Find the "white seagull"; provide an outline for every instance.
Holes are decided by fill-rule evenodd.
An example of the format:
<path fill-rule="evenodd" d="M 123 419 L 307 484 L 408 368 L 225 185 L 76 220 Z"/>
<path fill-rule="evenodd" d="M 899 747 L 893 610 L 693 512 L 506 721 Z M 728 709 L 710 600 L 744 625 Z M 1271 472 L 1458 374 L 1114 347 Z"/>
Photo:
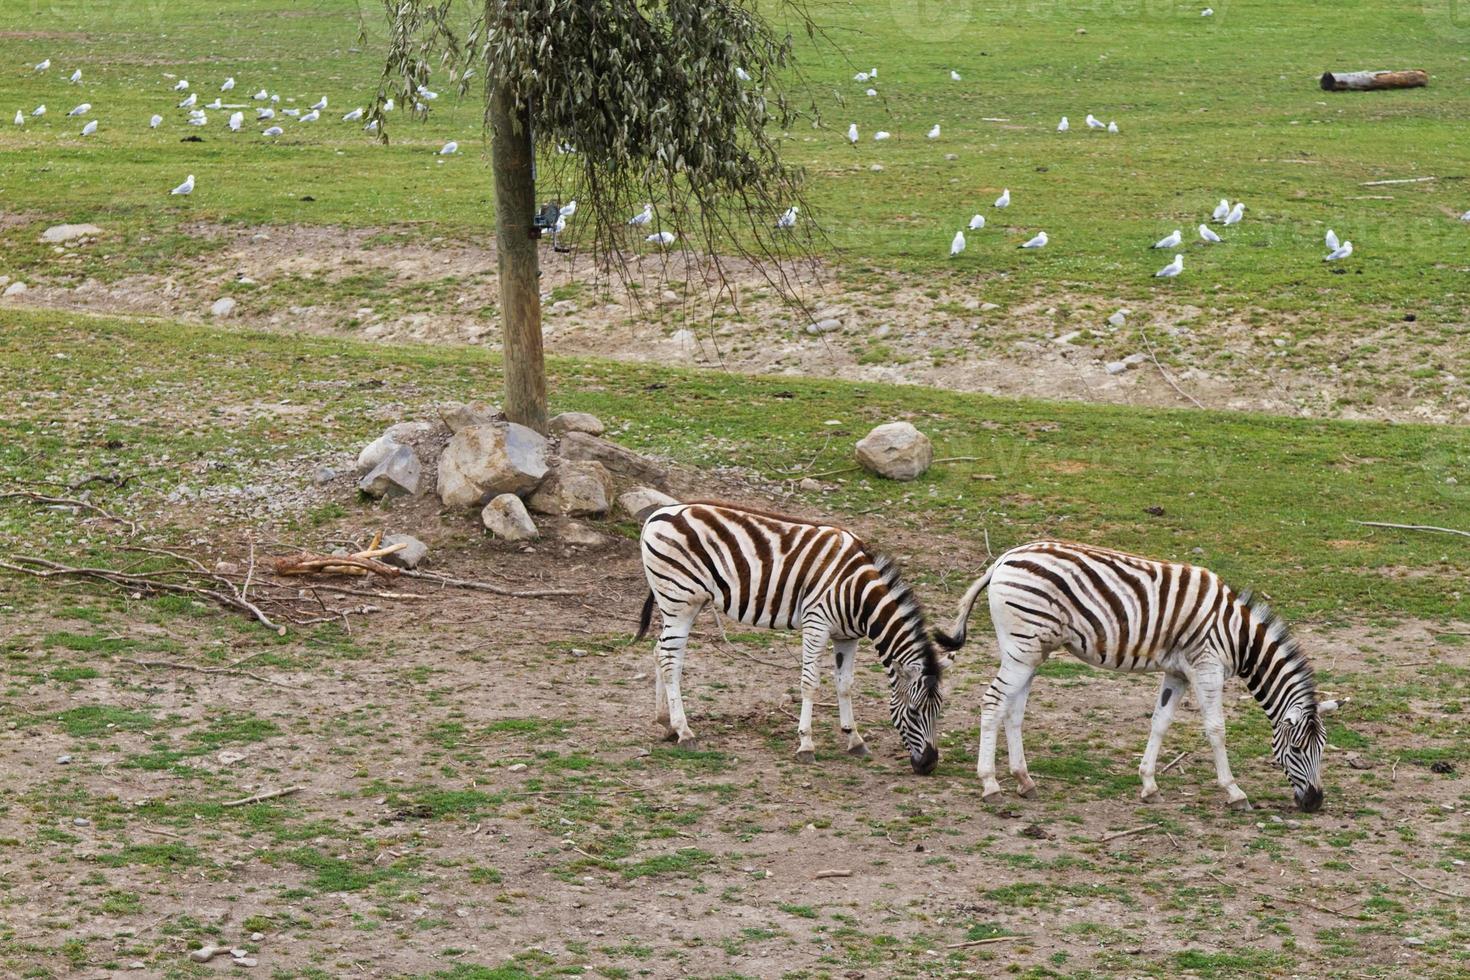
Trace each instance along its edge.
<path fill-rule="evenodd" d="M 228 125 L 229 129 L 233 132 L 239 132 L 243 124 L 244 117 L 243 112 L 237 111 L 229 116 Z"/>
<path fill-rule="evenodd" d="M 438 98 L 438 93 L 430 90 L 425 85 L 419 85 L 416 90 L 417 94 L 427 101 L 432 101 Z"/>
<path fill-rule="evenodd" d="M 262 107 L 257 109 L 257 121 L 266 120 L 274 118 L 276 114 L 275 109 L 268 107 Z"/>
<path fill-rule="evenodd" d="M 986 220 L 983 215 L 976 213 L 970 220 L 968 226 L 970 230 L 976 230 L 985 228 Z"/>
<path fill-rule="evenodd" d="M 1217 221 L 1222 220 L 1227 216 L 1230 210 L 1230 202 L 1226 199 L 1221 199 L 1219 203 L 1212 212 L 1212 218 Z"/>
<path fill-rule="evenodd" d="M 1329 251 L 1334 251 L 1340 247 L 1340 242 L 1338 237 L 1332 229 L 1327 229 L 1324 240 L 1326 246 Z"/>
<path fill-rule="evenodd" d="M 234 89 L 236 84 L 236 79 L 232 76 L 226 78 L 220 89 L 221 92 L 228 92 Z"/>
<path fill-rule="evenodd" d="M 203 126 L 207 125 L 207 115 L 200 111 L 198 115 L 192 115 L 187 121 L 188 125 L 199 126 Z"/>
<path fill-rule="evenodd" d="M 91 103 L 83 103 L 78 105 L 67 113 L 68 117 L 72 117 L 84 115 L 91 110 Z"/>
<path fill-rule="evenodd" d="M 964 251 L 966 247 L 966 240 L 963 230 L 957 231 L 951 243 L 949 254 L 952 258 Z"/>
<path fill-rule="evenodd" d="M 315 109 L 314 109 L 300 117 L 299 121 L 303 123 L 308 123 L 318 121 L 320 118 L 320 111 Z"/>
<path fill-rule="evenodd" d="M 1092 129 L 1105 129 L 1106 125 L 1096 118 L 1090 113 L 1088 113 L 1085 119 L 1087 126 Z"/>
<path fill-rule="evenodd" d="M 1006 208 L 1010 206 L 1011 200 L 1011 195 L 1007 187 L 996 200 L 993 206 L 997 208 Z"/>
<path fill-rule="evenodd" d="M 180 108 L 189 108 L 194 106 L 197 104 L 198 98 L 197 93 L 192 93 L 176 105 Z"/>
<path fill-rule="evenodd" d="M 327 108 L 328 102 L 328 98 L 324 96 L 318 100 L 318 102 L 309 107 L 313 110 L 319 111 Z"/>
<path fill-rule="evenodd" d="M 799 211 L 798 206 L 792 206 L 785 211 L 779 218 L 775 227 L 778 229 L 791 229 L 796 223 Z"/>
<path fill-rule="evenodd" d="M 1057 127 L 1057 132 L 1065 132 L 1069 130 L 1069 122 L 1067 117 L 1063 115 Z"/>
<path fill-rule="evenodd" d="M 876 89 L 870 87 L 867 89 L 865 94 L 869 97 L 876 97 L 878 93 Z"/>
<path fill-rule="evenodd" d="M 389 112 L 394 111 L 395 105 L 395 101 L 391 96 L 385 100 L 383 110 Z"/>
<path fill-rule="evenodd" d="M 1172 249 L 1178 247 L 1182 240 L 1182 235 L 1181 230 L 1177 229 L 1170 234 L 1157 242 L 1151 247 L 1155 249 Z"/>
<path fill-rule="evenodd" d="M 746 70 L 739 66 L 734 66 L 734 72 L 737 78 L 741 81 L 750 81 L 751 77 Z"/>
<path fill-rule="evenodd" d="M 1110 121 L 1107 126 L 1107 131 L 1111 134 L 1118 134 L 1119 129 L 1115 121 Z"/>
<path fill-rule="evenodd" d="M 189 89 L 190 85 L 187 79 L 180 79 L 173 87 L 173 91 L 185 91 Z"/>
<path fill-rule="evenodd" d="M 163 119 L 162 115 L 155 114 L 150 118 L 149 123 L 150 129 L 156 129 L 162 123 Z"/>
<path fill-rule="evenodd" d="M 1024 249 L 1039 249 L 1047 245 L 1049 240 L 1046 232 L 1042 231 L 1033 238 L 1017 247 Z"/>
<path fill-rule="evenodd" d="M 364 130 L 368 132 L 376 132 L 378 129 L 378 120 L 371 120 L 364 126 Z"/>
<path fill-rule="evenodd" d="M 953 81 L 961 81 L 962 79 L 960 74 L 954 70 L 950 70 L 950 79 Z"/>
<path fill-rule="evenodd" d="M 89 136 L 95 133 L 99 124 L 95 119 L 87 123 L 81 132 L 81 136 Z"/>
<path fill-rule="evenodd" d="M 459 148 L 457 141 L 449 141 L 438 151 L 440 156 L 452 155 L 458 152 Z"/>
<path fill-rule="evenodd" d="M 79 83 L 82 78 L 82 73 L 81 69 L 76 69 L 70 77 L 69 79 L 70 83 L 75 84 Z"/>
<path fill-rule="evenodd" d="M 866 72 L 858 72 L 853 77 L 853 81 L 864 82 L 869 81 L 870 75 Z"/>
<path fill-rule="evenodd" d="M 673 233 L 668 231 L 660 231 L 653 234 L 648 235 L 645 240 L 662 246 L 667 246 L 673 243 L 678 237 Z"/>
<path fill-rule="evenodd" d="M 40 104 L 31 112 L 31 116 L 37 118 L 45 115 L 47 111 L 45 104 Z"/>
<path fill-rule="evenodd" d="M 935 124 L 927 134 L 927 138 L 932 140 L 940 138 L 941 130 L 940 124 Z"/>
<path fill-rule="evenodd" d="M 1153 275 L 1157 278 L 1170 278 L 1178 276 L 1183 271 L 1183 258 L 1181 254 L 1176 254 L 1171 263 L 1158 271 Z"/>
<path fill-rule="evenodd" d="M 874 141 L 883 141 L 889 139 L 892 135 L 887 131 L 881 131 L 881 130 L 874 133 L 873 137 Z"/>
<path fill-rule="evenodd" d="M 641 212 L 635 215 L 627 221 L 627 225 L 632 226 L 642 226 L 647 224 L 653 219 L 653 211 L 651 203 L 645 203 Z"/>
<path fill-rule="evenodd" d="M 350 122 L 354 122 L 362 119 L 364 112 L 363 107 L 358 107 L 346 114 L 342 117 L 343 121 Z"/>
<path fill-rule="evenodd" d="M 1210 17 L 1214 15 L 1214 12 L 1212 8 L 1207 7 L 1201 11 L 1201 17 Z"/>
<path fill-rule="evenodd" d="M 23 126 L 25 121 L 24 112 L 18 109 L 14 118 L 14 124 L 18 126 Z"/>
<path fill-rule="evenodd" d="M 1242 220 L 1243 216 L 1244 206 L 1243 202 L 1236 202 L 1225 218 L 1223 223 L 1227 226 L 1237 224 Z"/>
<path fill-rule="evenodd" d="M 195 187 L 195 176 L 191 174 L 186 177 L 185 181 L 171 190 L 171 195 L 187 196 L 192 193 Z"/>
<path fill-rule="evenodd" d="M 274 137 L 282 135 L 284 131 L 280 126 L 273 126 L 263 131 L 263 136 Z"/>
<path fill-rule="evenodd" d="M 577 210 L 577 201 L 574 199 L 559 209 L 559 216 L 568 218 L 573 216 Z"/>
<path fill-rule="evenodd" d="M 1202 223 L 1198 227 L 1199 234 L 1202 241 L 1209 244 L 1220 243 L 1222 239 L 1206 225 Z"/>
<path fill-rule="evenodd" d="M 51 65 L 51 60 L 48 58 L 39 63 L 34 66 L 34 71 L 41 72 L 48 70 Z"/>
<path fill-rule="evenodd" d="M 1351 241 L 1344 241 L 1341 245 L 1324 258 L 1324 261 L 1333 261 L 1347 258 L 1353 254 L 1353 247 Z"/>
<path fill-rule="evenodd" d="M 218 110 L 223 108 L 222 98 L 216 97 L 212 102 L 206 104 L 204 108 L 214 110 Z"/>
<path fill-rule="evenodd" d="M 850 143 L 855 145 L 858 141 L 859 137 L 859 131 L 855 122 L 850 124 L 850 126 L 847 132 L 847 137 Z"/>
<path fill-rule="evenodd" d="M 253 99 L 257 101 L 263 101 L 269 99 L 269 94 L 266 89 L 262 89 L 253 95 Z"/>
<path fill-rule="evenodd" d="M 299 108 L 284 108 L 279 111 L 283 115 L 293 117 L 298 117 L 302 114 Z"/>

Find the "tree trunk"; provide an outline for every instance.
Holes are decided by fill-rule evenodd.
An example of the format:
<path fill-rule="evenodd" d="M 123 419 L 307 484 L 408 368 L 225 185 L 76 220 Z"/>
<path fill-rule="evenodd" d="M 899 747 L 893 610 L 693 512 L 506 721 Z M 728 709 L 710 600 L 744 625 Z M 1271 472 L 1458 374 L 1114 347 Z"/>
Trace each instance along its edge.
<path fill-rule="evenodd" d="M 539 291 L 538 248 L 539 233 L 532 224 L 536 210 L 533 148 L 528 111 L 517 111 L 508 86 L 498 84 L 492 87 L 489 110 L 495 205 L 505 384 L 504 410 L 507 418 L 544 434 L 547 430 L 548 412 Z"/>
<path fill-rule="evenodd" d="M 1356 91 L 1422 87 L 1427 85 L 1428 77 L 1425 70 L 1386 71 L 1326 72 L 1321 76 L 1321 89 L 1328 91 L 1340 91 L 1349 90 Z"/>

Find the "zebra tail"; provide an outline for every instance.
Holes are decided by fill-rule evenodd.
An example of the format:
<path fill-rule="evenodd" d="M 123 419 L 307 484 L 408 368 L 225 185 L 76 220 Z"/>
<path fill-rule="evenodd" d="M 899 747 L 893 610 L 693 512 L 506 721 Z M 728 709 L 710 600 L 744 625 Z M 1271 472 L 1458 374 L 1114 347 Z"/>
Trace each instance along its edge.
<path fill-rule="evenodd" d="M 638 632 L 635 637 L 635 641 L 643 640 L 647 634 L 651 625 L 653 612 L 655 607 L 655 597 L 651 588 L 642 608 Z"/>
<path fill-rule="evenodd" d="M 979 595 L 988 587 L 993 573 L 999 562 L 997 561 L 986 570 L 981 577 L 974 581 L 961 600 L 957 617 L 951 632 L 947 634 L 935 629 L 935 639 L 944 649 L 957 650 L 963 646 L 966 641 L 968 621 Z"/>

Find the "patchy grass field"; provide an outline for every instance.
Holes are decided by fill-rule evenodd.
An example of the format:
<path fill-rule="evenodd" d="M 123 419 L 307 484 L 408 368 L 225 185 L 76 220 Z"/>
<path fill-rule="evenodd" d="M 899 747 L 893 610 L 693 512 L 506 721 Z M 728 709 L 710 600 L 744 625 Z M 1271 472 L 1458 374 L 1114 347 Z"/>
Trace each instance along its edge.
<path fill-rule="evenodd" d="M 1465 507 L 1445 478 L 1470 449 L 1461 430 L 1057 405 L 799 379 L 750 379 L 564 359 L 553 363 L 559 408 L 597 411 L 628 446 L 681 460 L 676 487 L 849 519 L 902 559 L 930 603 L 945 613 L 986 551 L 1046 533 L 1206 561 L 1240 584 L 1264 588 L 1296 622 L 1327 691 L 1355 698 L 1331 724 L 1323 812 L 1292 812 L 1284 779 L 1268 762 L 1265 720 L 1247 699 L 1229 711 L 1232 762 L 1259 809 L 1240 816 L 1223 808 L 1193 711 L 1182 715 L 1166 751 L 1193 753 L 1165 778 L 1162 804 L 1139 805 L 1135 771 L 1155 683 L 1061 662 L 1048 665 L 1030 710 L 1030 752 L 1042 799 L 984 805 L 972 770 L 979 698 L 994 666 L 983 623 L 951 677 L 938 774 L 912 777 L 885 722 L 883 675 L 863 652 L 858 717 L 877 757 L 863 764 L 838 753 L 831 707 L 821 708 L 816 766 L 794 763 L 795 646 L 785 634 L 701 632 L 691 659 L 690 712 L 703 749 L 683 754 L 655 741 L 648 648 L 627 643 L 643 590 L 628 522 L 603 523 L 604 544 L 587 550 L 550 538 L 522 551 L 488 542 L 471 516 L 359 501 L 343 480 L 312 486 L 317 465 L 341 466 L 389 420 L 431 416 L 436 401 L 473 396 L 497 384 L 497 360 L 476 350 L 408 348 L 202 329 L 159 320 L 0 312 L 0 370 L 19 397 L 0 425 L 0 482 L 56 490 L 95 474 L 134 478 L 122 490 L 96 480 L 77 492 L 143 526 L 138 535 L 89 514 L 0 500 L 0 549 L 148 570 L 147 546 L 231 562 L 408 528 L 429 540 L 436 569 L 517 585 L 549 579 L 584 596 L 525 601 L 397 583 L 375 612 L 278 636 L 211 607 L 4 576 L 0 644 L 7 666 L 0 818 L 0 970 L 18 976 L 205 975 L 184 953 L 203 943 L 245 946 L 274 977 L 958 976 L 1005 971 L 1028 976 L 1461 975 L 1470 954 L 1465 918 L 1466 703 L 1470 698 L 1466 553 L 1450 539 L 1369 530 L 1352 517 L 1451 522 Z M 846 444 L 871 420 L 910 416 L 934 435 L 940 456 L 967 456 L 899 489 L 844 470 Z M 238 808 L 223 803 L 290 785 L 297 794 Z M 811 474 L 823 490 L 795 490 Z"/>

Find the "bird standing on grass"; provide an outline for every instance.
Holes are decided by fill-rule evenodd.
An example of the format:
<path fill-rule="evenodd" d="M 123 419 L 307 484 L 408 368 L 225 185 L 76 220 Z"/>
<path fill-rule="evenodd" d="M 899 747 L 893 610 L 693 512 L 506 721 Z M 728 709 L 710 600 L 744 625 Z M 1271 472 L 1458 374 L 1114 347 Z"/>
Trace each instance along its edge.
<path fill-rule="evenodd" d="M 1172 249 L 1178 247 L 1182 240 L 1182 235 L 1181 230 L 1175 229 L 1172 233 L 1157 242 L 1151 247 L 1154 249 Z"/>
<path fill-rule="evenodd" d="M 1353 246 L 1351 241 L 1346 241 L 1324 258 L 1324 261 L 1335 261 L 1347 258 L 1353 254 Z"/>
<path fill-rule="evenodd" d="M 635 227 L 646 225 L 653 219 L 653 211 L 651 203 L 645 203 L 641 212 L 635 215 L 627 221 L 627 225 Z"/>
<path fill-rule="evenodd" d="M 792 228 L 796 223 L 799 209 L 796 205 L 789 208 L 779 217 L 775 227 L 782 230 Z"/>
<path fill-rule="evenodd" d="M 1039 249 L 1045 247 L 1048 243 L 1049 239 L 1046 231 L 1041 231 L 1035 236 L 1018 247 L 1022 249 Z"/>
<path fill-rule="evenodd" d="M 673 243 L 677 238 L 674 233 L 667 231 L 659 231 L 646 237 L 645 241 L 663 246 L 667 246 Z"/>
<path fill-rule="evenodd" d="M 1221 238 L 1206 225 L 1202 223 L 1198 226 L 1198 230 L 1201 240 L 1208 244 L 1221 243 Z"/>
<path fill-rule="evenodd" d="M 850 143 L 854 145 L 859 141 L 859 131 L 855 122 L 850 124 L 849 128 L 847 132 L 847 137 Z"/>
<path fill-rule="evenodd" d="M 232 76 L 226 78 L 220 89 L 223 92 L 228 92 L 234 89 L 236 82 L 235 78 Z"/>
<path fill-rule="evenodd" d="M 963 230 L 957 232 L 952 240 L 949 253 L 952 258 L 964 251 L 966 247 L 966 240 Z"/>
<path fill-rule="evenodd" d="M 1183 271 L 1183 258 L 1181 254 L 1176 254 L 1171 263 L 1158 271 L 1153 275 L 1157 278 L 1170 278 L 1178 276 Z"/>
<path fill-rule="evenodd" d="M 1011 195 L 1007 187 L 996 200 L 993 206 L 997 208 L 1006 208 L 1010 206 L 1011 200 Z"/>
<path fill-rule="evenodd" d="M 171 190 L 171 195 L 182 196 L 186 196 L 191 194 L 195 187 L 195 177 L 192 173 L 186 177 L 185 181 Z"/>
<path fill-rule="evenodd" d="M 1057 132 L 1067 132 L 1069 129 L 1069 122 L 1067 117 L 1063 115 L 1057 127 Z"/>
<path fill-rule="evenodd" d="M 1223 223 L 1227 226 L 1237 224 L 1242 220 L 1243 216 L 1244 206 L 1243 202 L 1237 202 L 1232 208 L 1225 218 Z"/>
<path fill-rule="evenodd" d="M 971 218 L 968 226 L 970 230 L 978 230 L 985 228 L 986 220 L 982 214 L 977 213 Z"/>

